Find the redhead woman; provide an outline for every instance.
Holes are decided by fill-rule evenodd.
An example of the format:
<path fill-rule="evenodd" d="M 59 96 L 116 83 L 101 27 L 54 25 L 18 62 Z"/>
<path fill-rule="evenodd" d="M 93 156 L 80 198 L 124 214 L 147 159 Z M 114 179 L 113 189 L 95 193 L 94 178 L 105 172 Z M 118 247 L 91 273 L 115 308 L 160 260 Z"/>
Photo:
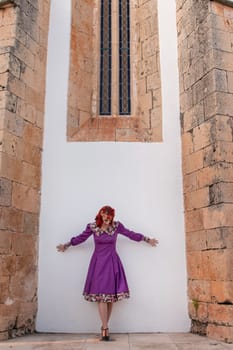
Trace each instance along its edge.
<path fill-rule="evenodd" d="M 85 300 L 98 303 L 98 310 L 102 324 L 101 331 L 102 340 L 106 341 L 110 340 L 108 324 L 111 314 L 114 302 L 127 298 L 129 298 L 129 290 L 123 266 L 116 250 L 116 243 L 118 234 L 121 234 L 137 242 L 143 241 L 155 247 L 158 243 L 158 240 L 154 238 L 149 238 L 140 233 L 137 233 L 125 228 L 123 224 L 118 221 L 114 221 L 115 210 L 109 206 L 105 206 L 100 209 L 95 219 L 95 222 L 88 224 L 85 230 L 77 236 L 72 238 L 68 243 L 57 245 L 57 250 L 60 252 L 65 252 L 70 246 L 74 246 L 82 243 L 85 241 L 92 235 L 94 239 L 95 247 L 90 263 L 83 293 Z"/>

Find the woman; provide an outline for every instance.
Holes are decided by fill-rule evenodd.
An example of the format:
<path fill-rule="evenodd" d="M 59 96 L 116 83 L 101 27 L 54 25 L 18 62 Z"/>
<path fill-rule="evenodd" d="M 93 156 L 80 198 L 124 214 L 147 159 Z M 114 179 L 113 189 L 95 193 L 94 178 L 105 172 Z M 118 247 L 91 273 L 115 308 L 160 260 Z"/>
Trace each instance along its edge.
<path fill-rule="evenodd" d="M 111 315 L 113 304 L 115 302 L 129 297 L 129 291 L 125 274 L 121 261 L 116 251 L 116 245 L 117 235 L 121 234 L 135 241 L 144 241 L 152 246 L 156 246 L 159 242 L 155 239 L 146 237 L 142 234 L 131 231 L 125 228 L 121 222 L 113 221 L 115 214 L 115 210 L 109 206 L 104 206 L 98 213 L 95 219 L 95 222 L 87 225 L 86 229 L 79 235 L 73 238 L 68 242 L 64 244 L 60 244 L 56 247 L 59 252 L 63 252 L 72 245 L 73 246 L 83 243 L 85 241 L 92 235 L 94 236 L 95 248 L 90 263 L 83 294 L 85 299 L 89 301 L 98 302 L 98 307 L 99 313 L 102 323 L 102 340 L 109 341 L 108 323 Z"/>

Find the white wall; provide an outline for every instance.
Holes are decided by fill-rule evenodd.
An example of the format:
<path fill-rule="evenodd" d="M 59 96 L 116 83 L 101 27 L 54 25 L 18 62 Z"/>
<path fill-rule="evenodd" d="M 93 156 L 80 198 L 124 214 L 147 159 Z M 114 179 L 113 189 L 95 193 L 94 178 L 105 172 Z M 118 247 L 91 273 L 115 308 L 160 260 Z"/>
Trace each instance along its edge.
<path fill-rule="evenodd" d="M 158 238 L 160 242 L 158 248 L 153 248 L 144 243 L 136 243 L 120 237 L 118 244 L 118 251 L 124 264 L 131 292 L 131 299 L 116 303 L 111 322 L 111 330 L 115 332 L 174 332 L 190 330 L 187 313 L 185 245 L 182 198 L 181 151 L 179 127 L 178 80 L 177 70 L 175 0 L 159 0 L 159 14 L 162 80 L 164 142 L 152 144 L 132 143 L 66 143 L 66 115 L 69 61 L 70 1 L 52 0 L 49 40 L 45 128 L 43 164 L 39 259 L 39 307 L 37 321 L 37 331 L 62 332 L 88 332 L 99 331 L 100 325 L 96 304 L 83 300 L 82 292 L 89 261 L 93 247 L 92 238 L 80 246 L 69 249 L 65 254 L 57 253 L 55 248 L 58 243 L 67 241 L 72 236 L 81 232 L 88 222 L 93 221 L 97 211 L 103 205 L 108 204 L 116 208 L 116 218 L 124 223 L 126 227 Z"/>

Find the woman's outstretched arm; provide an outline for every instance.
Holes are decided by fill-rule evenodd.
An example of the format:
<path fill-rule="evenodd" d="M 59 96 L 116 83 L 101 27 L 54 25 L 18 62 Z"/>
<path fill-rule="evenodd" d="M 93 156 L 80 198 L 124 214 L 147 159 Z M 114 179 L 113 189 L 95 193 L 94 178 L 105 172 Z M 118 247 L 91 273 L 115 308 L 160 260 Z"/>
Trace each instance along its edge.
<path fill-rule="evenodd" d="M 137 233 L 133 231 L 126 228 L 123 224 L 119 222 L 118 227 L 118 229 L 119 233 L 135 241 L 144 241 L 152 246 L 156 246 L 159 243 L 157 239 L 153 238 L 151 238 L 147 237 L 140 233 Z"/>
<path fill-rule="evenodd" d="M 80 234 L 76 236 L 71 238 L 69 242 L 62 244 L 57 245 L 57 247 L 56 247 L 58 252 L 65 252 L 70 246 L 74 246 L 82 243 L 88 239 L 93 233 L 93 232 L 91 229 L 89 224 L 88 224 L 85 230 Z"/>

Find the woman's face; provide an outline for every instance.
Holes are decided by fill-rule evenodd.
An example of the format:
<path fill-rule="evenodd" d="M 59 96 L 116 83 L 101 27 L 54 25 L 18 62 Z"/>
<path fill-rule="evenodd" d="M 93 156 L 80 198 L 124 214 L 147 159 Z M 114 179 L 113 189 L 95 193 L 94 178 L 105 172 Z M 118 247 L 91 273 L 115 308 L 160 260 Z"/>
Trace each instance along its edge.
<path fill-rule="evenodd" d="M 100 213 L 103 221 L 103 224 L 108 225 L 110 225 L 112 221 L 113 217 L 110 215 L 104 212 L 102 212 Z"/>

